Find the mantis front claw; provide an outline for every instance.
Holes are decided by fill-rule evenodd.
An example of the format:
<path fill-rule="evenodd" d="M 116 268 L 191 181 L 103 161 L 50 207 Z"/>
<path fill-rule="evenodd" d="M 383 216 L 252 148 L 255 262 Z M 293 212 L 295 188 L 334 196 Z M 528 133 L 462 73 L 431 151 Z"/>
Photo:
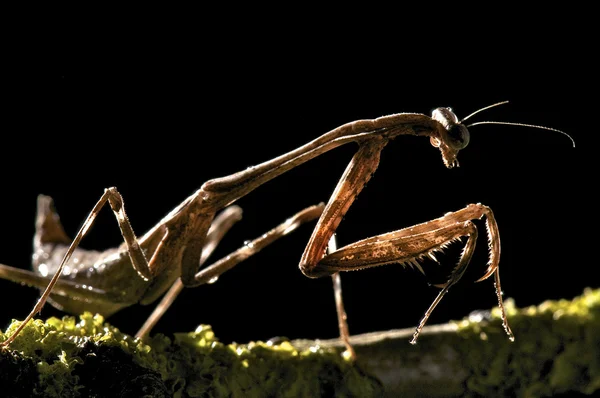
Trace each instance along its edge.
<path fill-rule="evenodd" d="M 434 253 L 438 252 L 464 237 L 468 237 L 457 264 L 451 272 L 446 283 L 434 285 L 442 289 L 423 316 L 410 343 L 415 343 L 421 331 L 434 309 L 451 287 L 460 280 L 472 259 L 478 235 L 477 228 L 473 221 L 485 217 L 489 250 L 490 248 L 488 267 L 485 274 L 479 281 L 484 280 L 495 273 L 495 286 L 499 306 L 501 310 L 504 328 L 510 339 L 515 340 L 508 324 L 500 290 L 499 264 L 500 252 L 500 239 L 497 224 L 490 208 L 481 204 L 471 204 L 455 212 L 450 212 L 439 218 L 421 224 L 362 240 L 341 248 L 323 258 L 315 264 L 313 273 L 320 274 L 362 269 L 389 264 L 399 263 L 406 267 L 413 267 L 424 273 L 419 263 L 426 258 L 435 259 Z"/>

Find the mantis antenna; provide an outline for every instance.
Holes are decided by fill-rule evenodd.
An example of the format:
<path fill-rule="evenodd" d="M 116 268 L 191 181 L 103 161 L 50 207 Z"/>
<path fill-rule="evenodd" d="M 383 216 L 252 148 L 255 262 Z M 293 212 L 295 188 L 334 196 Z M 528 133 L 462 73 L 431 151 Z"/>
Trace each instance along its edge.
<path fill-rule="evenodd" d="M 485 121 L 481 121 L 470 124 L 466 126 L 467 128 L 478 125 L 487 124 L 507 125 L 516 126 L 527 127 L 541 129 L 552 131 L 560 133 L 568 137 L 571 141 L 575 148 L 575 142 L 573 138 L 567 133 L 563 131 L 557 129 L 544 126 L 528 124 L 511 122 Z M 508 103 L 510 101 L 502 101 L 482 108 L 472 113 L 466 117 L 461 120 L 461 124 L 462 123 L 476 114 L 485 110 L 501 105 Z"/>
<path fill-rule="evenodd" d="M 563 131 L 556 129 L 544 126 L 535 125 L 520 123 L 509 122 L 487 121 L 482 121 L 480 122 L 472 123 L 466 127 L 471 127 L 476 125 L 487 124 L 509 125 L 516 126 L 528 127 L 547 130 L 557 132 L 562 134 L 568 137 L 571 141 L 575 148 L 575 142 L 573 138 L 567 133 Z"/>
<path fill-rule="evenodd" d="M 460 123 L 462 123 L 476 114 L 488 109 L 501 105 L 508 103 L 510 101 L 502 101 L 479 109 L 472 113 L 467 116 L 460 121 Z"/>

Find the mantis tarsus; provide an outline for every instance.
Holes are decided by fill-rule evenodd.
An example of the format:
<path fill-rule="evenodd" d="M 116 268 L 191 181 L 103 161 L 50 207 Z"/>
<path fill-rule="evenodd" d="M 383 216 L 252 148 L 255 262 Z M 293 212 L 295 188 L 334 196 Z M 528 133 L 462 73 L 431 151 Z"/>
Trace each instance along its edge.
<path fill-rule="evenodd" d="M 500 241 L 497 224 L 490 208 L 481 204 L 472 204 L 433 220 L 392 232 L 365 239 L 337 249 L 331 240 L 343 217 L 378 166 L 381 152 L 389 141 L 401 135 L 429 136 L 431 144 L 439 149 L 446 168 L 458 166 L 457 153 L 469 144 L 469 131 L 462 122 L 486 107 L 460 121 L 450 108 L 436 108 L 430 117 L 424 114 L 404 113 L 347 123 L 292 151 L 271 160 L 232 175 L 207 181 L 142 237 L 137 238 L 125 213 L 121 196 L 115 188 L 107 188 L 72 242 L 64 232 L 49 197 L 39 196 L 33 259 L 35 273 L 0 264 L 0 277 L 45 289 L 35 307 L 21 325 L 0 346 L 7 347 L 31 318 L 40 311 L 47 300 L 67 312 L 76 313 L 86 310 L 109 315 L 134 303 L 149 304 L 162 295 L 172 286 L 155 313 L 137 335 L 144 336 L 184 286 L 192 287 L 211 282 L 246 258 L 303 223 L 319 218 L 298 266 L 303 274 L 311 278 L 333 276 L 341 337 L 353 357 L 341 296 L 341 286 L 338 272 L 364 269 L 386 264 L 397 263 L 423 271 L 419 261 L 427 257 L 435 260 L 435 253 L 463 236 L 467 239 L 459 260 L 434 301 L 425 313 L 410 342 L 415 343 L 429 316 L 451 286 L 459 281 L 471 260 L 477 237 L 477 229 L 472 220 L 485 218 L 490 252 L 488 268 L 479 281 L 494 275 L 496 292 L 506 334 L 513 339 L 503 307 L 499 273 Z M 232 204 L 264 183 L 332 149 L 350 142 L 358 143 L 358 149 L 344 172 L 327 204 L 309 207 L 240 249 L 207 267 L 202 266 L 225 233 L 241 217 L 241 210 Z M 106 203 L 110 204 L 119 224 L 125 243 L 117 248 L 103 252 L 89 251 L 78 248 L 79 243 L 91 226 L 97 214 Z M 479 122 L 471 125 L 487 123 L 522 125 L 517 123 Z M 557 131 L 546 127 L 523 125 Z"/>

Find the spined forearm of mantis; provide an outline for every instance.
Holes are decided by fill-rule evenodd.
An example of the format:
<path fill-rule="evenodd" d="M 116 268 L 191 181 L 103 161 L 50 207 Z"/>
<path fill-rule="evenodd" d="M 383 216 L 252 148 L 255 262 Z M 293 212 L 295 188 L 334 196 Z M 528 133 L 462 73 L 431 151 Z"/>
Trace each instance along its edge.
<path fill-rule="evenodd" d="M 306 222 L 318 220 L 298 266 L 303 274 L 311 278 L 329 276 L 333 278 L 340 333 L 350 356 L 356 356 L 349 342 L 349 332 L 342 300 L 339 272 L 363 269 L 393 263 L 411 267 L 423 272 L 420 262 L 427 258 L 435 259 L 435 253 L 466 236 L 464 249 L 457 264 L 450 272 L 446 283 L 439 285 L 440 292 L 423 317 L 410 343 L 415 343 L 427 319 L 451 286 L 459 282 L 471 259 L 477 238 L 477 227 L 472 221 L 485 218 L 490 255 L 487 269 L 480 281 L 494 275 L 498 303 L 502 311 L 504 329 L 512 341 L 513 337 L 504 312 L 499 275 L 500 241 L 498 227 L 490 208 L 481 204 L 472 204 L 431 221 L 359 241 L 337 249 L 333 240 L 334 234 L 344 216 L 379 164 L 380 154 L 388 142 L 401 135 L 427 136 L 432 145 L 440 150 L 443 162 L 448 169 L 458 165 L 457 154 L 469 144 L 470 134 L 463 122 L 477 112 L 460 121 L 450 108 L 436 108 L 431 117 L 423 114 L 403 113 L 347 123 L 286 154 L 229 176 L 208 181 L 141 237 L 136 236 L 125 212 L 122 198 L 116 188 L 107 188 L 72 241 L 65 234 L 49 197 L 39 196 L 32 272 L 0 264 L 0 277 L 40 288 L 43 292 L 38 302 L 20 327 L 0 345 L 7 348 L 28 321 L 49 301 L 58 308 L 71 313 L 86 311 L 97 312 L 107 316 L 123 308 L 137 303 L 149 304 L 167 292 L 159 306 L 138 333 L 141 338 L 148 333 L 183 287 L 193 287 L 213 282 L 223 273 Z M 303 210 L 233 253 L 205 267 L 206 260 L 231 226 L 241 218 L 241 209 L 232 204 L 264 183 L 332 149 L 351 142 L 357 144 L 358 148 L 326 204 L 316 205 Z M 79 244 L 107 202 L 116 216 L 125 243 L 118 248 L 102 252 L 80 249 Z"/>

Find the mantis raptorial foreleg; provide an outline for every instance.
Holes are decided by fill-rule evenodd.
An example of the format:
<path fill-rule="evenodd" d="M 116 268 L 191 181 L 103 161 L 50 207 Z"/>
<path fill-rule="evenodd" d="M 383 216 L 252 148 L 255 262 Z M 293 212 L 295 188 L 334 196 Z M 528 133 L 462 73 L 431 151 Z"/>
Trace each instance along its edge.
<path fill-rule="evenodd" d="M 494 273 L 497 296 L 502 313 L 503 325 L 510 339 L 514 339 L 506 318 L 502 301 L 499 272 L 500 242 L 497 224 L 490 208 L 480 204 L 471 204 L 460 210 L 449 213 L 437 219 L 410 227 L 362 240 L 341 248 L 336 251 L 321 258 L 312 268 L 317 275 L 364 269 L 387 264 L 397 263 L 423 271 L 418 261 L 428 258 L 435 260 L 435 253 L 464 236 L 468 238 L 458 263 L 450 274 L 447 283 L 438 286 L 442 289 L 423 317 L 415 333 L 411 342 L 415 342 L 421 330 L 435 307 L 447 292 L 450 287 L 459 281 L 470 261 L 475 247 L 477 232 L 475 224 L 470 221 L 485 217 L 489 243 L 490 253 L 487 272 L 478 280 L 484 280 Z"/>
<path fill-rule="evenodd" d="M 387 143 L 387 139 L 374 139 L 360 144 L 359 149 L 351 160 L 334 191 L 314 230 L 300 262 L 301 272 L 310 277 L 319 277 L 325 275 L 333 275 L 340 271 L 358 270 L 391 263 L 409 264 L 423 272 L 418 261 L 425 257 L 433 257 L 434 252 L 463 236 L 469 237 L 458 265 L 453 271 L 447 283 L 442 286 L 442 290 L 423 318 L 411 342 L 415 343 L 423 326 L 433 310 L 452 285 L 460 279 L 470 260 L 475 246 L 476 226 L 470 221 L 485 216 L 490 243 L 490 258 L 487 271 L 480 281 L 495 273 L 497 294 L 503 317 L 504 328 L 512 340 L 513 336 L 508 325 L 500 292 L 500 282 L 498 269 L 500 254 L 500 242 L 498 228 L 492 212 L 488 207 L 480 204 L 470 205 L 459 211 L 447 214 L 440 218 L 411 227 L 363 240 L 324 255 L 325 249 L 348 209 L 377 168 L 381 152 Z"/>

